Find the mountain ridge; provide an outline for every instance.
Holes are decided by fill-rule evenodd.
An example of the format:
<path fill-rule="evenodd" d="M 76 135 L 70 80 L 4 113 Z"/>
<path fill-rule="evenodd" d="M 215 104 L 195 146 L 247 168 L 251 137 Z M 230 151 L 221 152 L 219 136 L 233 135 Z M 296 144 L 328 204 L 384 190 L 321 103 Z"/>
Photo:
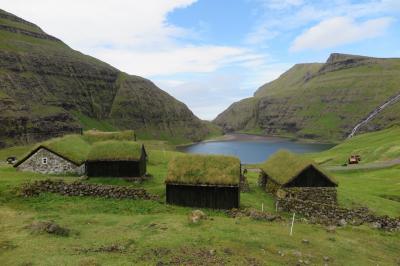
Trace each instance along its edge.
<path fill-rule="evenodd" d="M 137 76 L 129 75 L 102 61 L 74 50 L 57 38 L 47 34 L 38 26 L 3 10 L 0 11 L 0 146 L 36 141 L 52 137 L 57 133 L 77 132 L 81 128 L 87 128 L 92 125 L 84 122 L 91 119 L 114 129 L 135 129 L 140 137 L 149 138 L 172 139 L 178 141 L 196 141 L 205 137 L 209 131 L 205 124 L 190 111 L 187 106 L 159 88 L 150 80 Z"/>
<path fill-rule="evenodd" d="M 275 80 L 265 84 L 256 90 L 254 96 L 234 103 L 217 117 L 213 122 L 222 127 L 225 132 L 232 131 L 249 132 L 261 134 L 269 134 L 326 141 L 340 141 L 346 138 L 356 124 L 383 103 L 400 92 L 400 58 L 379 58 L 364 56 L 332 53 L 325 63 L 308 63 L 295 65 Z M 400 123 L 400 104 L 397 103 L 387 108 L 365 126 L 361 131 L 372 131 L 385 128 Z"/>

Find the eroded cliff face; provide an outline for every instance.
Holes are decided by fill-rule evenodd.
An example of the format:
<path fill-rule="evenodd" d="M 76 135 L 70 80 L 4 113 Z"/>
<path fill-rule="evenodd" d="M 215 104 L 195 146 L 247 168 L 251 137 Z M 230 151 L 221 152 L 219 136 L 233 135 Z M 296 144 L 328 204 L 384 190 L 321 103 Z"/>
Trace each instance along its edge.
<path fill-rule="evenodd" d="M 0 11 L 0 145 L 4 146 L 24 141 L 33 141 L 48 138 L 59 132 L 65 133 L 74 132 L 86 126 L 80 117 L 87 117 L 110 124 L 114 128 L 132 129 L 158 137 L 168 137 L 191 140 L 199 140 L 207 134 L 207 130 L 203 124 L 186 106 L 155 86 L 151 81 L 139 77 L 127 75 L 109 65 L 89 56 L 84 55 L 71 49 L 58 39 L 43 32 L 40 28 L 33 24 L 4 11 Z"/>
<path fill-rule="evenodd" d="M 216 118 L 214 122 L 223 127 L 225 131 L 257 131 L 264 134 L 272 134 L 328 141 L 338 141 L 346 138 L 356 124 L 362 120 L 372 111 L 392 97 L 400 93 L 400 59 L 385 59 L 339 54 L 332 54 L 325 64 L 316 63 L 296 65 L 276 80 L 266 84 L 259 88 L 253 97 L 233 104 Z M 399 102 L 381 114 L 359 131 L 370 131 L 382 129 L 400 123 Z"/>

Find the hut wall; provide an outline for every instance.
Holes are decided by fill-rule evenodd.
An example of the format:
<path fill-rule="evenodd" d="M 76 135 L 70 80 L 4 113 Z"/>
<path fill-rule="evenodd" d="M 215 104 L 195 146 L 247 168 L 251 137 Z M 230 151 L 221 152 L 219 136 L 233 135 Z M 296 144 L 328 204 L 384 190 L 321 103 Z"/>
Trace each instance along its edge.
<path fill-rule="evenodd" d="M 293 180 L 285 185 L 285 187 L 335 187 L 336 185 L 331 181 L 322 173 L 311 166 L 307 168 L 303 171 Z"/>
<path fill-rule="evenodd" d="M 325 204 L 337 204 L 337 192 L 336 187 L 292 187 L 290 188 L 285 188 L 281 189 L 286 193 L 281 193 L 285 198 L 290 199 L 296 199 L 304 201 L 308 201 L 317 202 Z"/>
<path fill-rule="evenodd" d="M 46 149 L 41 148 L 33 154 L 23 162 L 15 168 L 21 171 L 27 171 L 40 173 L 45 174 L 83 174 L 84 170 L 84 165 L 78 166 L 69 161 Z M 47 163 L 43 165 L 42 159 L 47 157 Z"/>
<path fill-rule="evenodd" d="M 218 209 L 226 209 L 239 208 L 240 200 L 240 190 L 239 186 L 209 186 L 193 185 L 171 184 L 166 184 L 166 199 L 167 203 L 177 205 L 191 207 L 207 208 Z"/>
<path fill-rule="evenodd" d="M 88 161 L 86 164 L 87 175 L 90 177 L 136 177 L 143 176 L 146 172 L 146 162 L 144 159 L 139 161 Z"/>

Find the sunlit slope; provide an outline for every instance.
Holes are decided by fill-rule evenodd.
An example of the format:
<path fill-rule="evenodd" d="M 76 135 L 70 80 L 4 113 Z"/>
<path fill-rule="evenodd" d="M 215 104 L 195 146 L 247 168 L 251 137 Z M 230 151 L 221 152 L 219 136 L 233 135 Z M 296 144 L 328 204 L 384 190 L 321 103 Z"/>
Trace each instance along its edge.
<path fill-rule="evenodd" d="M 380 131 L 362 134 L 349 139 L 327 151 L 314 154 L 312 156 L 317 162 L 326 165 L 340 165 L 346 162 L 350 155 L 360 155 L 362 159 L 361 164 L 373 162 L 382 162 L 399 159 L 400 162 L 400 126 L 394 126 L 394 127 Z"/>
<path fill-rule="evenodd" d="M 135 129 L 138 134 L 152 137 L 191 141 L 203 138 L 207 133 L 207 128 L 185 105 L 157 87 L 154 83 L 144 78 L 126 74 L 101 61 L 73 50 L 60 40 L 47 34 L 35 25 L 0 9 L 0 147 L 18 143 L 24 143 L 49 138 L 59 132 L 76 132 L 78 128 L 90 129 L 94 127 L 103 130 Z"/>
<path fill-rule="evenodd" d="M 255 97 L 233 104 L 216 118 L 214 122 L 228 130 L 236 131 L 258 129 L 259 133 L 285 135 L 301 138 L 308 138 L 329 141 L 338 141 L 343 139 L 351 132 L 352 128 L 372 111 L 391 97 L 400 94 L 400 59 L 383 59 L 348 55 L 332 54 L 325 64 L 316 63 L 296 65 L 276 80 L 263 86 L 256 91 Z M 397 103 L 383 112 L 374 120 L 365 127 L 361 128 L 361 132 L 382 129 L 400 122 Z"/>

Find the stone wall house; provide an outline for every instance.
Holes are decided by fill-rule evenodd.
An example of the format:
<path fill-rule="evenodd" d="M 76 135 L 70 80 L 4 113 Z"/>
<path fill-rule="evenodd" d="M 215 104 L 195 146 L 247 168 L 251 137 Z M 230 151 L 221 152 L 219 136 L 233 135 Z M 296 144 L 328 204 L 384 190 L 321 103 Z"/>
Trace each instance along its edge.
<path fill-rule="evenodd" d="M 13 166 L 20 171 L 24 171 L 35 172 L 45 174 L 72 174 L 81 175 L 85 174 L 85 166 L 83 162 L 76 161 L 69 158 L 63 155 L 44 146 L 39 146 L 22 159 Z"/>
<path fill-rule="evenodd" d="M 309 201 L 318 202 L 326 204 L 337 204 L 337 189 L 338 183 L 326 172 L 321 169 L 312 161 L 286 151 L 281 151 L 271 156 L 261 167 L 261 171 L 259 181 L 259 185 L 269 192 L 273 194 L 280 199 L 289 199 L 293 198 L 305 201 Z"/>

